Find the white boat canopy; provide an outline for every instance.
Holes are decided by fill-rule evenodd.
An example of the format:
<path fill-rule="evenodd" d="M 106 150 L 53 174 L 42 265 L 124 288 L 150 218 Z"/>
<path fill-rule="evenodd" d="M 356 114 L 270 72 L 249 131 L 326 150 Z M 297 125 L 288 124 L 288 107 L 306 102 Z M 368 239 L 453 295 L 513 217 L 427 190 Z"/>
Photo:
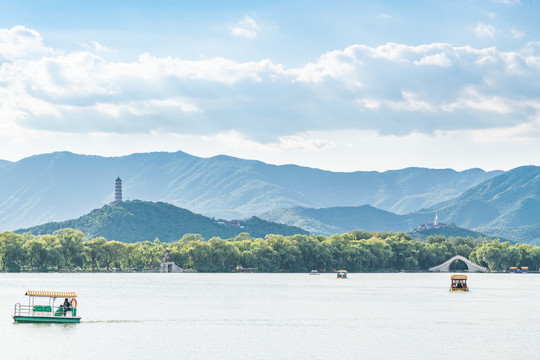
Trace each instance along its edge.
<path fill-rule="evenodd" d="M 40 297 L 55 297 L 74 298 L 78 295 L 74 292 L 64 292 L 50 291 L 46 291 L 28 290 L 25 295 L 29 296 Z"/>

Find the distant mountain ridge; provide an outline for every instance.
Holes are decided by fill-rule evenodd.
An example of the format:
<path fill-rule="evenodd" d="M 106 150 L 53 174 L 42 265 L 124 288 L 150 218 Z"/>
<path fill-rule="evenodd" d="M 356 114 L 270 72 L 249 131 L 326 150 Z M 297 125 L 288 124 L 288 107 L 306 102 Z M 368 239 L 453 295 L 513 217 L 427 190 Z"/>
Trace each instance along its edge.
<path fill-rule="evenodd" d="M 171 242 L 179 240 L 184 235 L 189 233 L 202 235 L 208 241 L 211 237 L 232 238 L 243 232 L 247 232 L 253 237 L 264 237 L 268 234 L 293 235 L 298 234 L 308 234 L 305 230 L 291 226 L 269 222 L 255 217 L 235 222 L 233 226 L 163 202 L 128 201 L 108 206 L 104 206 L 78 218 L 62 222 L 53 222 L 29 228 L 16 230 L 20 233 L 28 232 L 35 235 L 51 234 L 57 230 L 65 228 L 72 228 L 83 232 L 88 239 L 101 236 L 109 240 L 115 240 L 127 243 L 146 241 L 152 241 L 157 238 L 163 242 Z"/>
<path fill-rule="evenodd" d="M 447 223 L 453 223 L 463 230 L 442 229 L 441 234 L 458 233 L 466 234 L 469 230 L 472 237 L 476 232 L 495 237 L 499 237 L 515 241 L 540 245 L 540 166 L 526 166 L 516 168 L 485 181 L 467 190 L 461 195 L 455 198 L 409 214 L 399 215 L 368 206 L 315 209 L 296 207 L 274 210 L 260 215 L 265 219 L 286 224 L 299 226 L 309 231 L 326 235 L 351 231 L 357 229 L 372 231 L 411 231 L 419 225 L 433 220 L 435 215 Z"/>
<path fill-rule="evenodd" d="M 487 180 L 469 189 L 456 198 L 419 211 L 420 214 L 429 214 L 438 213 L 440 217 L 464 227 L 473 229 L 493 235 L 499 235 L 517 241 L 523 241 L 533 243 L 540 243 L 540 166 L 523 166 L 508 171 L 496 177 Z"/>
<path fill-rule="evenodd" d="M 357 207 L 339 207 L 318 209 L 297 207 L 279 209 L 262 214 L 261 217 L 269 221 L 300 227 L 314 234 L 327 236 L 361 230 L 375 232 L 407 232 L 416 238 L 425 240 L 429 235 L 442 235 L 448 237 L 454 236 L 469 237 L 490 237 L 488 233 L 483 233 L 467 229 L 450 224 L 436 228 L 418 229 L 419 225 L 433 221 L 432 214 L 413 213 L 405 215 L 399 215 L 372 207 L 368 205 Z"/>
<path fill-rule="evenodd" d="M 416 227 L 419 223 L 433 220 L 426 215 L 402 215 L 396 214 L 367 205 L 356 207 L 337 207 L 316 209 L 300 207 L 295 207 L 270 211 L 260 216 L 266 220 L 300 227 L 314 234 L 328 235 L 350 232 L 357 230 L 373 231 L 373 232 L 396 231 L 407 232 Z"/>
<path fill-rule="evenodd" d="M 299 206 L 317 208 L 326 207 L 371 205 L 380 209 L 405 214 L 425 208 L 457 196 L 469 188 L 502 173 L 498 171 L 486 172 L 478 168 L 459 172 L 449 169 L 410 168 L 383 172 L 333 172 L 293 165 L 276 166 L 257 161 L 240 159 L 226 156 L 200 158 L 182 152 L 170 153 L 157 152 L 116 157 L 77 155 L 66 151 L 29 157 L 16 162 L 0 162 L 0 230 L 10 230 L 50 222 L 75 218 L 112 201 L 114 197 L 114 179 L 119 176 L 123 182 L 124 198 L 166 202 L 208 216 L 227 219 L 244 218 L 280 208 Z"/>

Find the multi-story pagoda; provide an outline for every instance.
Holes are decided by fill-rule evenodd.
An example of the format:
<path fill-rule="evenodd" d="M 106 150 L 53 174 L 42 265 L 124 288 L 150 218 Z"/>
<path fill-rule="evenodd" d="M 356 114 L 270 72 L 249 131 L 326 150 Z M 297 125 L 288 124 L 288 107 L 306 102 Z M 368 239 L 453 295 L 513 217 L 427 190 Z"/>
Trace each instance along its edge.
<path fill-rule="evenodd" d="M 120 178 L 118 176 L 117 179 L 115 181 L 115 199 L 114 203 L 116 204 L 118 203 L 122 203 L 122 182 Z"/>

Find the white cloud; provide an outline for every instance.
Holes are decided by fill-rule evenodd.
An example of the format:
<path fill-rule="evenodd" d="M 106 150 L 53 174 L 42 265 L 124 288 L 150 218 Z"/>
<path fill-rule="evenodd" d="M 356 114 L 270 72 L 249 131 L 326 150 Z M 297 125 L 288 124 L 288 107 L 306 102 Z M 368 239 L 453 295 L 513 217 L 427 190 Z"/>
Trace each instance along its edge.
<path fill-rule="evenodd" d="M 200 112 L 196 105 L 186 102 L 180 99 L 167 99 L 165 100 L 156 100 L 132 101 L 117 104 L 109 103 L 96 103 L 93 107 L 96 111 L 105 115 L 117 118 L 123 115 L 147 116 L 154 115 L 159 115 L 166 111 L 176 111 L 188 113 L 193 112 Z"/>
<path fill-rule="evenodd" d="M 96 41 L 91 41 L 88 43 L 78 42 L 78 43 L 82 48 L 86 49 L 95 53 L 115 53 L 115 51 L 104 45 Z"/>
<path fill-rule="evenodd" d="M 211 136 L 205 136 L 205 141 L 212 142 L 217 142 L 231 149 L 239 150 L 240 149 L 250 149 L 254 151 L 267 152 L 298 151 L 316 151 L 328 149 L 336 147 L 335 143 L 326 139 L 315 137 L 309 132 L 299 135 L 278 137 L 277 141 L 266 143 L 262 143 L 251 140 L 244 134 L 237 131 L 227 131 Z"/>
<path fill-rule="evenodd" d="M 293 150 L 323 150 L 329 148 L 333 148 L 337 145 L 331 141 L 324 139 L 307 139 L 301 136 L 284 136 L 279 138 L 279 143 L 273 146 L 277 147 L 281 150 L 286 150 L 284 151 Z"/>
<path fill-rule="evenodd" d="M 64 53 L 44 46 L 41 37 L 36 31 L 24 29 L 0 30 L 8 44 L 21 44 L 29 36 L 33 45 L 6 48 L 0 70 L 0 134 L 43 130 L 66 133 L 150 133 L 157 131 L 188 135 L 241 133 L 247 140 L 282 149 L 325 149 L 334 145 L 323 138 L 309 137 L 298 134 L 339 129 L 377 130 L 382 134 L 402 135 L 414 132 L 432 134 L 438 131 L 447 131 L 521 128 L 540 113 L 540 105 L 537 96 L 540 88 L 540 60 L 537 43 L 530 43 L 520 51 L 501 51 L 494 47 L 478 48 L 441 43 L 413 45 L 390 43 L 372 47 L 360 43 L 321 54 L 315 61 L 291 68 L 268 59 L 240 62 L 221 57 L 193 60 L 144 54 L 134 61 L 116 62 L 102 57 L 97 49 Z"/>
<path fill-rule="evenodd" d="M 273 64 L 270 60 L 265 60 L 240 63 L 235 61 L 223 58 L 218 58 L 198 60 L 185 60 L 177 58 L 168 57 L 162 58 L 154 57 L 149 54 L 144 54 L 139 57 L 139 61 L 134 63 L 110 63 L 107 67 L 107 74 L 110 78 L 115 77 L 121 78 L 125 77 L 140 78 L 149 81 L 164 77 L 175 77 L 180 79 L 199 80 L 206 80 L 223 83 L 234 84 L 246 80 L 261 81 L 263 74 L 279 74 L 283 72 L 282 66 Z"/>
<path fill-rule="evenodd" d="M 465 109 L 478 110 L 489 113 L 509 114 L 513 112 L 525 112 L 527 108 L 540 108 L 540 103 L 528 102 L 514 101 L 497 96 L 481 94 L 475 87 L 470 86 L 463 89 L 459 97 L 453 102 L 443 106 L 443 109 L 447 111 L 455 111 L 459 109 Z"/>
<path fill-rule="evenodd" d="M 474 31 L 477 37 L 480 38 L 492 38 L 495 36 L 496 30 L 494 26 L 492 25 L 488 25 L 480 23 L 475 27 Z"/>
<path fill-rule="evenodd" d="M 112 51 L 107 47 L 101 44 L 96 41 L 91 41 L 90 43 L 92 46 L 95 52 L 103 52 L 107 53 Z"/>
<path fill-rule="evenodd" d="M 249 17 L 250 16 L 245 16 L 243 20 L 239 21 L 237 25 L 231 28 L 231 34 L 235 36 L 248 38 L 252 39 L 256 38 L 260 27 L 253 18 Z"/>
<path fill-rule="evenodd" d="M 37 56 L 51 55 L 54 53 L 52 49 L 45 46 L 42 37 L 37 31 L 21 26 L 15 26 L 10 29 L 0 29 L 0 59 L 14 60 L 24 58 L 33 58 Z"/>
<path fill-rule="evenodd" d="M 517 30 L 516 29 L 512 29 L 510 30 L 511 38 L 518 39 L 520 39 L 524 37 L 525 33 Z"/>
<path fill-rule="evenodd" d="M 444 67 L 448 67 L 452 65 L 452 62 L 445 53 L 438 53 L 440 54 L 430 55 L 424 56 L 423 58 L 418 61 L 414 61 L 415 64 L 420 66 L 425 65 L 430 65 Z"/>
<path fill-rule="evenodd" d="M 408 91 L 402 91 L 401 99 L 396 101 L 392 100 L 372 99 L 366 98 L 356 99 L 356 103 L 364 110 L 373 110 L 385 108 L 394 110 L 400 112 L 400 111 L 415 112 L 432 112 L 441 111 L 442 108 L 425 100 L 418 94 Z"/>
<path fill-rule="evenodd" d="M 505 115 L 514 114 L 525 114 L 529 112 L 540 114 L 540 101 L 534 100 L 513 100 L 499 96 L 482 94 L 477 88 L 470 86 L 462 89 L 458 97 L 450 102 L 435 102 L 428 96 L 406 91 L 402 91 L 402 97 L 398 100 L 363 98 L 356 99 L 357 104 L 361 110 L 373 110 L 388 109 L 411 112 L 419 112 L 448 113 L 471 110 L 484 112 L 487 117 L 489 113 Z"/>
<path fill-rule="evenodd" d="M 328 78 L 344 81 L 351 86 L 358 87 L 362 85 L 360 80 L 356 76 L 358 67 L 362 66 L 363 62 L 356 57 L 351 47 L 341 51 L 333 51 L 323 54 L 316 63 L 309 63 L 299 68 L 289 70 L 288 73 L 293 77 L 295 81 L 304 82 L 321 82 Z"/>

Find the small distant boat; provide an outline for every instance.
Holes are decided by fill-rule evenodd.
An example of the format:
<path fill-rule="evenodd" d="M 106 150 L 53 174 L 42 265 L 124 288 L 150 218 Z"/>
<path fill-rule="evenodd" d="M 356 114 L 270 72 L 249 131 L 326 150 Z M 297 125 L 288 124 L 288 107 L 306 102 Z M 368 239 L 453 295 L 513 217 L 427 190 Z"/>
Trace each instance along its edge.
<path fill-rule="evenodd" d="M 451 278 L 451 284 L 450 291 L 469 291 L 469 289 L 467 285 L 467 276 L 465 275 L 452 275 Z"/>
<path fill-rule="evenodd" d="M 17 323 L 80 323 L 81 317 L 77 316 L 77 294 L 73 292 L 43 291 L 28 290 L 25 295 L 29 296 L 28 304 L 15 303 L 13 319 Z M 61 299 L 57 302 L 61 302 L 65 298 L 64 304 L 55 305 L 57 299 Z"/>
<path fill-rule="evenodd" d="M 337 278 L 340 279 L 347 279 L 347 271 L 345 270 L 338 270 L 337 273 Z"/>
<path fill-rule="evenodd" d="M 317 271 L 319 270 L 310 270 L 312 271 L 308 274 L 311 275 L 319 275 L 321 274 Z"/>
<path fill-rule="evenodd" d="M 240 267 L 236 269 L 235 272 L 240 273 L 253 273 L 254 271 L 254 269 L 252 268 L 248 268 Z"/>

